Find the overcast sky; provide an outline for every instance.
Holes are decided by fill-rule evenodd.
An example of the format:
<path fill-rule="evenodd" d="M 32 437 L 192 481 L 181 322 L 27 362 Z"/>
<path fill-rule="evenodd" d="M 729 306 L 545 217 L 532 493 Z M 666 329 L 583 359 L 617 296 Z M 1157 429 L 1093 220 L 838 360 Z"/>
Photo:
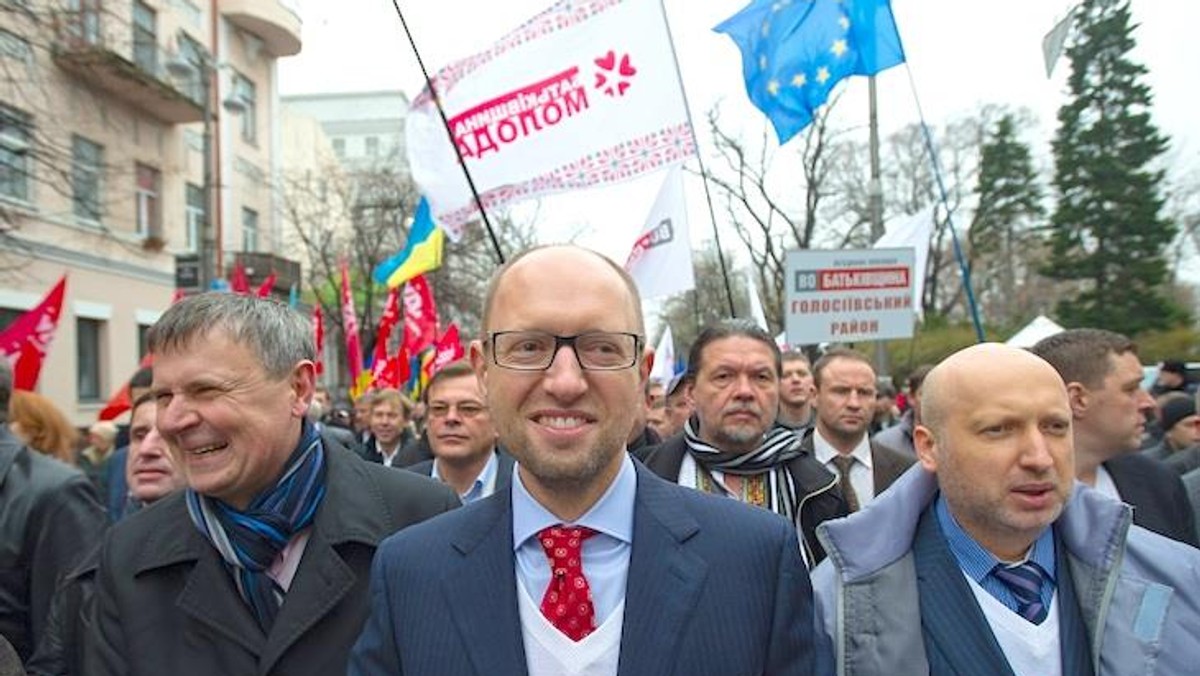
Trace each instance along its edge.
<path fill-rule="evenodd" d="M 1038 136 L 1047 140 L 1054 130 L 1056 109 L 1063 103 L 1068 63 L 1062 59 L 1053 79 L 1046 79 L 1041 52 L 1041 39 L 1073 3 L 1067 0 L 892 0 L 909 64 L 880 74 L 880 123 L 885 132 L 919 121 L 910 74 L 927 121 L 936 125 L 988 102 L 1027 106 L 1042 119 Z M 280 88 L 284 94 L 340 91 L 401 90 L 413 97 L 424 84 L 391 0 L 306 0 L 301 7 L 303 52 L 280 63 Z M 1200 63 L 1200 41 L 1194 34 L 1200 23 L 1200 1 L 1133 0 L 1137 47 L 1132 57 L 1149 68 L 1148 81 L 1155 95 L 1154 118 L 1173 141 L 1171 160 L 1178 167 L 1200 166 L 1200 131 L 1197 124 L 1200 96 L 1195 69 Z M 752 136 L 762 133 L 766 119 L 748 103 L 740 73 L 740 55 L 731 40 L 710 28 L 745 6 L 747 0 L 664 0 L 687 96 L 697 125 L 702 125 L 706 111 L 719 101 L 723 118 Z M 457 59 L 476 53 L 549 5 L 553 0 L 400 0 L 400 5 L 431 73 Z M 580 240 L 623 260 L 653 200 L 661 178 L 654 177 L 603 190 L 543 200 L 539 222 L 565 233 L 582 233 Z M 866 123 L 865 78 L 849 81 L 838 113 L 847 127 Z M 692 205 L 703 204 L 698 181 L 687 184 L 694 241 L 711 233 L 707 212 Z M 629 205 L 628 214 L 595 207 L 615 203 Z M 703 151 L 708 138 L 702 128 L 697 134 Z"/>

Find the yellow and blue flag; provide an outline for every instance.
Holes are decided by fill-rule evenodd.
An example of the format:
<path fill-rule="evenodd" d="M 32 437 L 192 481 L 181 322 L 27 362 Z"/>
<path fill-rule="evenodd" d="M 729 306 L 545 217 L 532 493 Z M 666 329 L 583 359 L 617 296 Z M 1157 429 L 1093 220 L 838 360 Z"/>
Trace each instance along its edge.
<path fill-rule="evenodd" d="M 732 38 L 742 53 L 744 78 L 750 99 L 771 121 L 782 145 L 810 123 L 817 108 L 825 103 L 835 84 L 852 75 L 871 75 L 906 61 L 889 0 L 753 0 L 748 6 L 713 29 Z"/>
<path fill-rule="evenodd" d="M 402 251 L 379 264 L 375 269 L 373 275 L 375 281 L 393 288 L 403 284 L 414 277 L 440 267 L 442 260 L 444 240 L 444 231 L 434 223 L 427 200 L 423 197 L 419 203 L 405 247 Z"/>

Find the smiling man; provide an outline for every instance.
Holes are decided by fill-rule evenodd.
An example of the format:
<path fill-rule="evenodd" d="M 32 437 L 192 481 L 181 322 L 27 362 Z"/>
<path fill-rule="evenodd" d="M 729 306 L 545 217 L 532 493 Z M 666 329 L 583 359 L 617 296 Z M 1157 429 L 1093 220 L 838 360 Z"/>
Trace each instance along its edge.
<path fill-rule="evenodd" d="M 1053 674 L 1178 674 L 1194 672 L 1194 630 L 1200 620 L 1199 551 L 1130 524 L 1130 508 L 1075 482 L 1071 405 L 1063 381 L 1049 364 L 1024 350 L 987 343 L 957 352 L 932 370 L 924 384 L 922 419 L 913 432 L 922 471 L 909 472 L 861 512 L 818 528 L 830 554 L 813 576 L 825 636 L 818 673 L 882 676 L 893 674 L 988 674 L 1026 676 Z"/>
<path fill-rule="evenodd" d="M 795 531 L 774 514 L 671 485 L 639 467 L 626 451 L 626 439 L 643 400 L 650 364 L 637 290 L 626 272 L 599 254 L 567 245 L 536 248 L 511 259 L 493 278 L 485 302 L 481 337 L 471 344 L 471 360 L 485 389 L 488 408 L 504 446 L 518 461 L 509 489 L 391 537 L 380 549 L 372 576 L 372 615 L 351 659 L 350 675 L 431 674 L 455 676 L 594 674 L 648 674 L 710 676 L 812 673 L 812 607 Z"/>
<path fill-rule="evenodd" d="M 157 403 L 157 429 L 186 475 L 189 487 L 122 521 L 108 533 L 103 547 L 86 673 L 100 675 L 343 674 L 349 649 L 367 614 L 367 574 L 378 542 L 395 531 L 459 504 L 452 492 L 427 478 L 366 463 L 318 433 L 305 415 L 314 390 L 313 330 L 304 316 L 275 301 L 231 294 L 207 293 L 171 305 L 146 336 L 154 360 L 152 392 Z"/>
<path fill-rule="evenodd" d="M 460 360 L 447 365 L 432 376 L 426 388 L 427 418 L 426 434 L 434 458 L 409 467 L 413 471 L 438 479 L 453 488 L 465 505 L 504 489 L 509 483 L 514 463 L 512 457 L 497 447 L 497 433 L 486 404 L 482 387 L 468 360 Z"/>

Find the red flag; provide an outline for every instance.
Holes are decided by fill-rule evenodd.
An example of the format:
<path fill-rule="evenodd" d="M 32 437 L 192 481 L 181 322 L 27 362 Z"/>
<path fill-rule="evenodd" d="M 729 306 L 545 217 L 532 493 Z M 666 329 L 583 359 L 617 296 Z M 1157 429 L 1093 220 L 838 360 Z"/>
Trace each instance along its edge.
<path fill-rule="evenodd" d="M 452 362 L 463 357 L 465 352 L 460 340 L 457 324 L 451 323 L 444 335 L 435 343 L 435 356 L 429 371 L 430 377 Z"/>
<path fill-rule="evenodd" d="M 399 302 L 399 287 L 391 287 L 385 303 L 385 308 L 378 325 L 374 351 L 376 359 L 387 358 L 387 347 L 391 332 L 399 321 L 400 317 Z"/>
<path fill-rule="evenodd" d="M 424 275 L 420 275 L 408 281 L 404 287 L 403 297 L 405 308 L 405 346 L 410 354 L 417 354 L 436 340 L 438 329 L 438 320 L 436 307 L 431 289 Z"/>
<path fill-rule="evenodd" d="M 313 306 L 312 320 L 314 329 L 314 334 L 316 353 L 315 373 L 320 376 L 324 370 L 323 361 L 324 339 L 324 327 L 323 312 L 319 302 Z"/>
<path fill-rule="evenodd" d="M 350 377 L 350 381 L 355 384 L 351 387 L 356 387 L 363 369 L 363 359 L 358 324 L 350 282 L 347 262 L 343 259 L 341 266 L 342 287 L 341 291 L 342 309 L 342 320 Z"/>
<path fill-rule="evenodd" d="M 276 272 L 272 270 L 265 280 L 260 285 L 256 292 L 257 297 L 261 298 L 265 298 L 269 297 L 270 293 L 274 286 L 277 278 Z"/>
<path fill-rule="evenodd" d="M 36 307 L 19 317 L 0 333 L 0 352 L 8 358 L 14 374 L 14 388 L 20 390 L 35 390 L 43 362 L 55 333 L 61 312 L 65 292 L 66 276 L 65 274 Z"/>
<path fill-rule="evenodd" d="M 230 281 L 230 285 L 231 291 L 238 294 L 247 295 L 250 293 L 250 288 L 243 264 L 239 260 L 235 265 L 233 277 Z"/>
<path fill-rule="evenodd" d="M 126 380 L 124 384 L 108 401 L 104 409 L 99 412 L 97 420 L 102 421 L 113 420 L 132 407 L 131 388 L 130 380 Z M 138 370 L 152 365 L 152 354 L 146 354 L 139 364 Z"/>

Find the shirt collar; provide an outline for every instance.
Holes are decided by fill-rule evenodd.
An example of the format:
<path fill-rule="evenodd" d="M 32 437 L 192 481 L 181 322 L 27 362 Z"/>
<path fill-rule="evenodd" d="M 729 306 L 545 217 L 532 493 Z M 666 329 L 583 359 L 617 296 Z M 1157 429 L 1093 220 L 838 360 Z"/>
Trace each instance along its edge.
<path fill-rule="evenodd" d="M 1056 581 L 1054 540 L 1051 527 L 1045 528 L 1023 561 L 1013 562 L 1003 562 L 984 548 L 961 527 L 950 512 L 944 497 L 939 493 L 936 501 L 935 508 L 940 528 L 960 568 L 975 581 L 982 585 L 983 579 L 988 576 L 998 563 L 1010 564 L 1031 561 L 1037 564 L 1047 575 L 1051 581 Z"/>
<path fill-rule="evenodd" d="M 489 486 L 494 486 L 495 479 L 498 471 L 498 458 L 494 449 L 490 452 L 488 460 L 479 474 L 465 493 L 459 496 L 464 504 L 475 501 L 484 496 Z M 439 460 L 434 458 L 431 470 L 431 478 L 442 481 L 439 469 Z"/>
<path fill-rule="evenodd" d="M 823 464 L 827 464 L 834 458 L 842 454 L 830 444 L 821 434 L 818 428 L 814 427 L 813 437 L 814 453 L 817 460 Z M 873 465 L 868 434 L 864 433 L 860 441 L 852 451 L 850 455 L 869 469 L 873 469 Z"/>
<path fill-rule="evenodd" d="M 628 544 L 632 544 L 634 505 L 637 481 L 636 472 L 628 453 L 623 453 L 622 463 L 618 474 L 600 499 L 582 516 L 571 525 L 585 526 Z M 562 523 L 562 520 L 552 514 L 533 497 L 524 486 L 517 466 L 513 468 L 511 497 L 513 514 L 513 550 L 519 549 L 523 543 L 545 528 Z"/>

